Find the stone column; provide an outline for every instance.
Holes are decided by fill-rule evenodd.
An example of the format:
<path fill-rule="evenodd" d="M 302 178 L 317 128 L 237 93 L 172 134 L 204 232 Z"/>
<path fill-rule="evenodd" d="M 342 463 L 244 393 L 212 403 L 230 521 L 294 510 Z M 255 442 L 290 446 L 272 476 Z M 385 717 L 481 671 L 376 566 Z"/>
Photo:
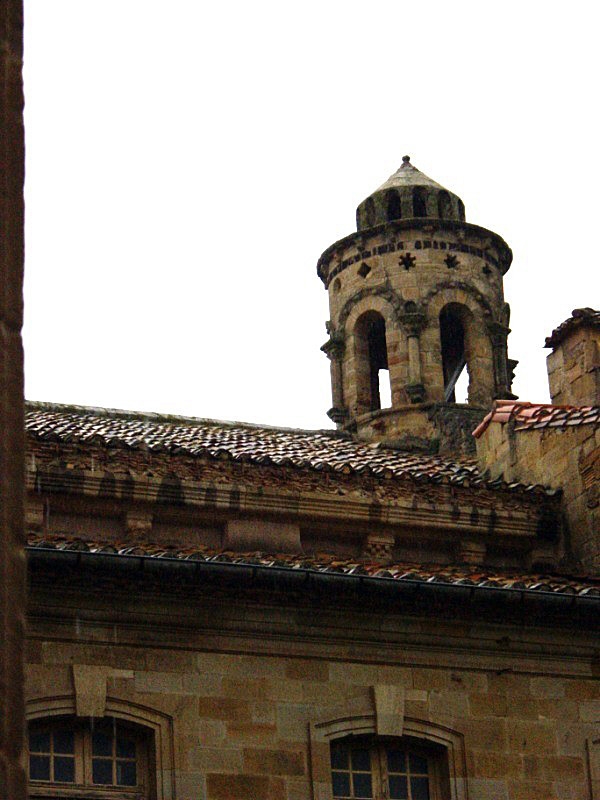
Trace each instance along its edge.
<path fill-rule="evenodd" d="M 494 376 L 495 384 L 494 399 L 512 399 L 514 396 L 511 391 L 508 370 L 507 347 L 507 337 L 509 332 L 508 328 L 501 324 L 496 322 L 488 322 L 487 326 L 493 350 Z"/>
<path fill-rule="evenodd" d="M 330 360 L 330 368 L 332 392 L 332 408 L 327 412 L 329 417 L 339 428 L 348 414 L 344 406 L 343 379 L 342 362 L 345 346 L 343 335 L 335 332 L 331 334 L 330 339 L 320 348 L 326 354 Z"/>
<path fill-rule="evenodd" d="M 23 13 L 21 0 L 4 0 L 0 7 L 0 159 L 2 166 L 0 173 L 0 481 L 0 797 L 24 800 L 26 793 L 23 762 L 24 724 L 23 689 L 23 656 L 25 609 L 25 567 L 23 545 L 24 477 L 23 371 L 21 332 L 22 321 L 24 140 L 22 115 L 23 97 L 21 76 Z"/>
<path fill-rule="evenodd" d="M 406 311 L 400 315 L 400 321 L 407 336 L 408 350 L 408 383 L 406 390 L 412 404 L 425 401 L 426 391 L 422 381 L 420 342 L 419 336 L 426 324 L 426 315 L 421 311 L 415 308 Z"/>

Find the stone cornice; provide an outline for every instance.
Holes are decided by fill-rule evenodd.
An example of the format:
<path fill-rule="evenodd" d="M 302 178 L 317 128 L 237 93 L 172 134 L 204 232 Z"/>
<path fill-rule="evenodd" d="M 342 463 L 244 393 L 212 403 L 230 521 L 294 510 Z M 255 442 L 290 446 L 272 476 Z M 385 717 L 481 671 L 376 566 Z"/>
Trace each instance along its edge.
<path fill-rule="evenodd" d="M 372 228 L 352 233 L 329 246 L 320 257 L 317 264 L 317 274 L 327 287 L 329 279 L 326 269 L 336 252 L 355 244 L 363 254 L 360 258 L 364 258 L 364 249 L 368 242 L 383 235 L 394 236 L 398 233 L 411 230 L 422 231 L 429 236 L 432 231 L 448 231 L 453 233 L 471 236 L 489 241 L 497 250 L 500 258 L 498 267 L 502 275 L 508 271 L 512 261 L 512 251 L 505 241 L 497 234 L 482 227 L 469 223 L 452 220 L 438 220 L 412 218 L 379 225 Z"/>
<path fill-rule="evenodd" d="M 367 492 L 364 496 L 282 488 L 268 485 L 248 486 L 238 483 L 219 483 L 211 481 L 180 480 L 173 476 L 116 478 L 99 470 L 29 470 L 27 477 L 28 490 L 38 496 L 65 495 L 123 504 L 129 509 L 133 505 L 163 509 L 170 507 L 197 512 L 203 510 L 223 521 L 234 515 L 278 517 L 314 524 L 318 522 L 351 524 L 359 528 L 373 526 L 379 529 L 392 529 L 400 536 L 419 530 L 423 536 L 468 535 L 472 537 L 533 541 L 541 511 L 532 503 L 520 502 L 514 495 L 504 508 L 501 497 L 494 498 L 492 492 L 461 491 L 461 487 L 431 487 L 428 492 L 423 485 L 407 485 L 405 493 L 393 502 L 379 502 Z"/>

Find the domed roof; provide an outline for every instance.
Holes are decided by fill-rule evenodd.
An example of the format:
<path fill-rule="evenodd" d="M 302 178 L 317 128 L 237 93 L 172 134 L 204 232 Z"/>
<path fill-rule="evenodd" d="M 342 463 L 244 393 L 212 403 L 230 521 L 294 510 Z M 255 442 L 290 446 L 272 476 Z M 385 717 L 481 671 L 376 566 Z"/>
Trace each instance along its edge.
<path fill-rule="evenodd" d="M 402 164 L 376 191 L 383 191 L 388 189 L 401 188 L 409 186 L 427 186 L 435 188 L 439 190 L 446 190 L 442 186 L 417 169 L 414 165 L 410 163 L 410 156 L 405 155 L 402 160 Z"/>
<path fill-rule="evenodd" d="M 374 192 L 360 204 L 357 210 L 357 227 L 359 231 L 382 224 L 402 219 L 413 219 L 422 218 L 465 221 L 465 210 L 461 199 L 427 176 L 410 163 L 410 156 L 404 156 L 400 167 Z"/>

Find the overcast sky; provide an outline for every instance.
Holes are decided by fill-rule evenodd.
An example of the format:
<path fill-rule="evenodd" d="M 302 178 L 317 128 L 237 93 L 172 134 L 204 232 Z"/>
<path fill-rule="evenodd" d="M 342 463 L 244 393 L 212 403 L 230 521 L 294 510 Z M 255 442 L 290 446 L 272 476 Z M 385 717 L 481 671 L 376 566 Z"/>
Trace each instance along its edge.
<path fill-rule="evenodd" d="M 468 220 L 499 233 L 514 250 L 514 262 L 504 282 L 512 312 L 509 356 L 520 360 L 514 390 L 524 399 L 547 402 L 544 338 L 578 306 L 600 306 L 598 239 L 600 184 L 597 23 L 590 2 L 386 2 L 205 2 L 189 0 L 27 0 L 25 74 L 27 143 L 26 217 L 26 395 L 30 399 L 165 412 L 302 427 L 330 427 L 325 411 L 331 406 L 328 361 L 318 348 L 326 340 L 327 296 L 314 268 L 325 247 L 355 230 L 355 207 L 396 169 L 409 153 L 415 166 L 463 198 Z"/>

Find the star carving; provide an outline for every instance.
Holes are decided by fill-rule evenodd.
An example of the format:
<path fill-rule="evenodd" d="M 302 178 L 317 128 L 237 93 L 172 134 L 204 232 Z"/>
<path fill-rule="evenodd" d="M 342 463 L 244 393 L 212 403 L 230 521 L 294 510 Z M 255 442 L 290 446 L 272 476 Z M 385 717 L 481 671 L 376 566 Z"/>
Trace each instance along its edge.
<path fill-rule="evenodd" d="M 458 268 L 460 262 L 459 261 L 456 255 L 452 254 L 448 254 L 444 260 L 445 263 L 449 269 L 454 269 Z"/>
<path fill-rule="evenodd" d="M 406 253 L 401 256 L 399 260 L 399 264 L 404 267 L 407 271 L 411 269 L 415 265 L 416 261 L 415 257 L 410 253 Z"/>

